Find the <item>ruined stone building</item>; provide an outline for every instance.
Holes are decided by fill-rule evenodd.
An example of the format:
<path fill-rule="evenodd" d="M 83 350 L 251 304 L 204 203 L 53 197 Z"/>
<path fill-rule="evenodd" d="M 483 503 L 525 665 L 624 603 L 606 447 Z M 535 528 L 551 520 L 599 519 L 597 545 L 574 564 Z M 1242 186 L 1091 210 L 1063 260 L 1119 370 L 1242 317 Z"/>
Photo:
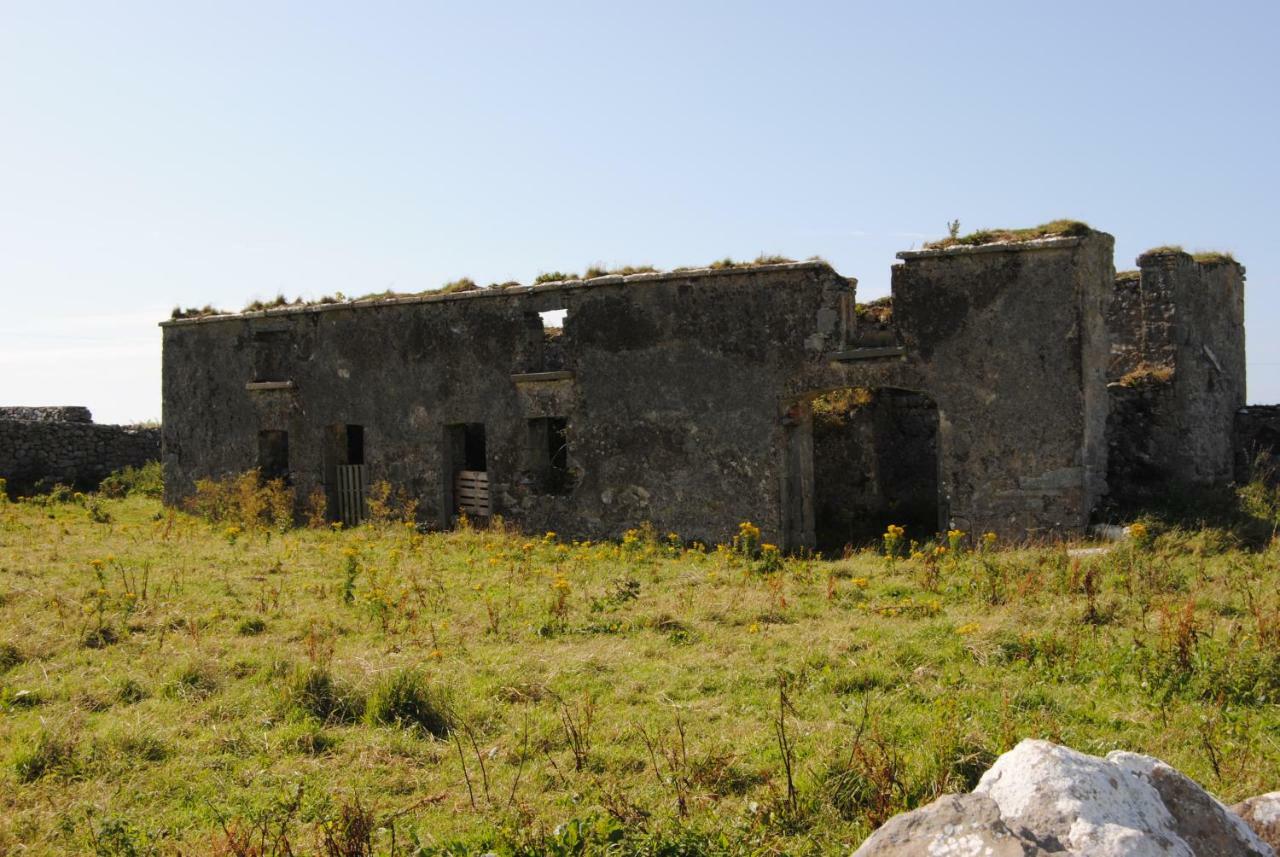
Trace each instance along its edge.
<path fill-rule="evenodd" d="M 323 490 L 331 516 L 358 519 L 365 486 L 384 480 L 418 498 L 421 521 L 447 528 L 460 512 L 575 537 L 612 537 L 643 522 L 709 543 L 727 540 L 745 519 L 785 548 L 834 547 L 882 532 L 887 521 L 911 524 L 924 534 L 952 527 L 1017 539 L 1080 534 L 1105 496 L 1166 478 L 1214 484 L 1231 479 L 1237 453 L 1231 435 L 1245 392 L 1242 267 L 1226 257 L 1202 263 L 1177 250 L 1143 255 L 1137 272 L 1115 275 L 1111 235 L 1086 229 L 1067 236 L 900 253 L 892 272 L 892 301 L 858 305 L 855 282 L 821 261 L 686 270 L 305 306 L 170 320 L 163 324 L 163 458 L 169 503 L 190 496 L 196 480 L 260 468 L 265 475 L 287 477 L 301 498 Z"/>

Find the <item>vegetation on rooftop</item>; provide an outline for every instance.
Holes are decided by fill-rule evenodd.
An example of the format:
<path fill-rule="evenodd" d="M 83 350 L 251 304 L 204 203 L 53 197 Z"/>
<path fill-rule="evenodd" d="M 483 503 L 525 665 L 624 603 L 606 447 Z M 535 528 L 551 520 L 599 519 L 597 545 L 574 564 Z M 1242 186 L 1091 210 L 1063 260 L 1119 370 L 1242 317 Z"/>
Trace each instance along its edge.
<path fill-rule="evenodd" d="M 242 312 L 255 312 L 287 307 L 297 307 L 395 299 L 486 290 L 505 290 L 523 287 L 521 283 L 513 280 L 481 286 L 468 276 L 447 283 L 437 289 L 414 292 L 401 292 L 386 290 L 350 297 L 340 292 L 309 301 L 299 297 L 291 301 L 281 294 L 270 300 L 257 299 L 245 306 Z M 540 273 L 533 281 L 533 286 L 544 283 L 661 272 L 653 265 L 627 265 L 610 268 L 597 264 L 587 268 L 584 276 L 558 271 Z M 794 262 L 788 257 L 763 254 L 752 261 L 736 261 L 728 257 L 712 263 L 708 267 L 715 270 L 731 269 Z M 176 319 L 228 314 L 209 306 L 202 308 L 174 308 L 170 317 Z M 675 268 L 673 272 L 696 270 L 692 268 Z M 826 261 L 816 256 L 811 261 Z"/>
<path fill-rule="evenodd" d="M 713 270 L 721 270 L 779 264 L 793 263 L 797 260 L 784 256 L 772 254 L 762 254 L 750 261 L 739 261 L 728 257 L 712 262 L 708 267 Z"/>
<path fill-rule="evenodd" d="M 1142 253 L 1139 258 L 1151 256 L 1172 255 L 1190 255 L 1195 262 L 1206 265 L 1239 264 L 1231 252 L 1210 250 L 1189 253 L 1180 245 L 1163 245 L 1151 248 Z"/>
<path fill-rule="evenodd" d="M 1140 280 L 1141 274 L 1140 270 L 1134 269 L 1126 270 L 1118 271 L 1115 278 L 1117 282 L 1124 282 L 1126 283 Z"/>
<path fill-rule="evenodd" d="M 1073 556 L 1062 546 L 1024 547 L 957 530 L 915 545 L 891 527 L 880 544 L 833 561 L 783 556 L 748 522 L 710 548 L 640 525 L 617 542 L 579 542 L 494 528 L 425 534 L 397 519 L 406 510 L 370 503 L 376 521 L 350 530 L 325 524 L 320 503 L 311 528 L 293 528 L 277 511 L 284 485 L 242 479 L 215 493 L 218 522 L 161 507 L 150 481 L 133 475 L 94 496 L 69 491 L 0 507 L 0 853 L 414 855 L 738 855 L 847 853 L 890 815 L 970 787 L 995 757 L 1026 737 L 1047 738 L 1096 754 L 1121 747 L 1163 758 L 1229 802 L 1274 788 L 1280 774 L 1274 743 L 1280 722 L 1280 492 L 1261 479 L 1229 498 L 1220 519 L 1152 517 L 1132 523 L 1129 540 L 1104 554 Z M 854 395 L 830 402 L 836 412 L 860 406 Z"/>
<path fill-rule="evenodd" d="M 463 277 L 447 283 L 438 290 L 440 294 L 450 294 L 476 290 L 480 288 L 475 281 L 468 277 Z"/>
<path fill-rule="evenodd" d="M 1089 235 L 1093 230 L 1089 225 L 1079 221 L 1064 219 L 1059 219 L 1030 228 L 1016 229 L 983 229 L 962 236 L 953 234 L 944 239 L 928 242 L 924 245 L 926 249 L 940 249 L 958 246 L 975 246 L 1002 243 L 1016 243 L 1056 237 L 1075 237 Z M 948 224 L 950 232 L 958 233 L 959 221 L 954 221 Z"/>
<path fill-rule="evenodd" d="M 1192 254 L 1193 259 L 1198 263 L 1206 265 L 1238 264 L 1232 253 L 1224 251 L 1200 251 Z"/>
<path fill-rule="evenodd" d="M 628 265 L 611 268 L 605 268 L 601 263 L 587 267 L 583 279 L 592 279 L 607 276 L 627 276 L 644 273 L 655 273 L 659 270 L 651 265 Z"/>
<path fill-rule="evenodd" d="M 1163 255 L 1170 255 L 1185 254 L 1186 252 L 1181 245 L 1161 245 L 1149 249 L 1142 253 L 1140 257 L 1146 256 Z"/>
<path fill-rule="evenodd" d="M 555 282 L 579 279 L 579 275 L 575 273 L 567 273 L 560 271 L 547 272 L 539 273 L 533 281 L 533 285 L 537 285 L 549 282 Z"/>
<path fill-rule="evenodd" d="M 283 293 L 278 293 L 276 297 L 267 301 L 256 299 L 244 307 L 243 312 L 263 311 L 283 307 L 304 305 L 307 303 L 302 297 L 297 297 L 293 301 L 289 301 Z"/>
<path fill-rule="evenodd" d="M 171 312 L 171 319 L 199 318 L 203 317 L 228 314 L 226 312 L 207 304 L 201 308 L 191 307 L 183 308 L 179 306 L 175 306 Z"/>
<path fill-rule="evenodd" d="M 892 296 L 885 296 L 869 302 L 855 304 L 855 315 L 858 320 L 865 321 L 881 325 L 887 325 L 892 323 L 893 313 L 893 301 Z"/>

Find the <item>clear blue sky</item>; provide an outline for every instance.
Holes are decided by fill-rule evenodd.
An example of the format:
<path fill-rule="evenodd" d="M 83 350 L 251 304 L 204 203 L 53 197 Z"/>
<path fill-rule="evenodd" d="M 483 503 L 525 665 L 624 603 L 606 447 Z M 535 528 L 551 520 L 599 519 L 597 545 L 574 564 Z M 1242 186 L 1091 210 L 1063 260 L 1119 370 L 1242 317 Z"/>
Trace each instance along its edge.
<path fill-rule="evenodd" d="M 765 252 L 828 258 L 870 298 L 886 293 L 894 253 L 941 234 L 952 217 L 968 229 L 1077 217 L 1115 235 L 1120 269 L 1148 246 L 1167 243 L 1231 250 L 1248 268 L 1250 399 L 1280 402 L 1280 274 L 1279 61 L 1280 4 L 1273 2 L 986 2 L 560 3 L 0 2 L 0 404 L 87 403 L 101 422 L 159 417 L 159 321 L 176 303 L 240 308 L 253 297 L 425 289 L 466 274 L 484 283 L 602 262 L 672 266 Z"/>

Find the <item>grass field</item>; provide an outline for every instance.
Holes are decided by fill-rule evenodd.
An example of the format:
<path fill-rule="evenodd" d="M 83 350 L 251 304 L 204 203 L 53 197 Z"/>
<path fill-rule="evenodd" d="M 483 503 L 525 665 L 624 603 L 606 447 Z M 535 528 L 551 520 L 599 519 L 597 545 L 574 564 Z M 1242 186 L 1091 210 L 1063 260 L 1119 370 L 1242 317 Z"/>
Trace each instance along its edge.
<path fill-rule="evenodd" d="M 152 498 L 128 496 L 0 506 L 0 853 L 199 854 L 845 854 L 889 815 L 971 785 L 994 757 L 1025 737 L 1044 737 L 1094 754 L 1121 748 L 1156 754 L 1230 801 L 1280 786 L 1280 548 L 1245 551 L 1221 530 L 1151 532 L 1104 555 L 1073 558 L 1062 547 L 1014 550 L 959 536 L 950 550 L 891 560 L 873 551 L 830 562 L 784 558 L 753 543 L 690 550 L 675 536 L 637 531 L 619 544 L 564 544 L 555 537 L 469 530 L 425 535 L 399 522 L 344 531 L 237 526 L 170 512 Z"/>

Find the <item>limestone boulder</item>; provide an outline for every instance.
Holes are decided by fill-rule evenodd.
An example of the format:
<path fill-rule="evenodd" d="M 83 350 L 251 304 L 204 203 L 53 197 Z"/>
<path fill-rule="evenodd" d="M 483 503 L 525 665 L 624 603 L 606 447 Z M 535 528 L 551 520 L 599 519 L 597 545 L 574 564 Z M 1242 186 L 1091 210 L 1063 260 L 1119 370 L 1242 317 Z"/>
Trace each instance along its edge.
<path fill-rule="evenodd" d="M 945 795 L 928 805 L 893 818 L 867 839 L 855 853 L 853 857 L 916 857 L 920 855 L 947 855 L 951 857 L 1038 857 L 1049 854 L 1034 843 L 1015 834 L 1001 820 L 999 807 L 988 796 L 976 794 Z"/>
<path fill-rule="evenodd" d="M 1247 799 L 1232 806 L 1231 810 L 1235 813 L 1264 841 L 1272 847 L 1276 852 L 1280 854 L 1280 790 Z"/>
<path fill-rule="evenodd" d="M 1116 751 L 1107 755 L 1107 761 L 1150 785 L 1158 794 L 1173 820 L 1174 832 L 1199 857 L 1227 857 L 1232 854 L 1247 857 L 1270 856 L 1270 848 L 1241 818 L 1192 780 L 1177 770 L 1153 757 L 1128 752 Z"/>
<path fill-rule="evenodd" d="M 1105 760 L 1045 741 L 1025 740 L 1000 758 L 981 778 L 974 792 L 994 799 L 1007 826 L 1053 851 L 1067 851 L 1103 857 L 1197 857 L 1191 847 L 1177 836 L 1174 819 L 1151 784 Z"/>
<path fill-rule="evenodd" d="M 890 820 L 857 850 L 856 857 L 905 857 L 909 855 L 948 855 L 952 857 L 1031 857 L 1036 854 L 1066 857 L 1276 857 L 1265 838 L 1280 829 L 1280 793 L 1261 796 L 1238 806 L 1239 814 L 1228 808 L 1189 778 L 1159 760 L 1134 753 L 1114 752 L 1102 759 L 1045 741 L 1026 740 L 997 760 L 969 795 L 947 795 L 924 807 Z"/>

